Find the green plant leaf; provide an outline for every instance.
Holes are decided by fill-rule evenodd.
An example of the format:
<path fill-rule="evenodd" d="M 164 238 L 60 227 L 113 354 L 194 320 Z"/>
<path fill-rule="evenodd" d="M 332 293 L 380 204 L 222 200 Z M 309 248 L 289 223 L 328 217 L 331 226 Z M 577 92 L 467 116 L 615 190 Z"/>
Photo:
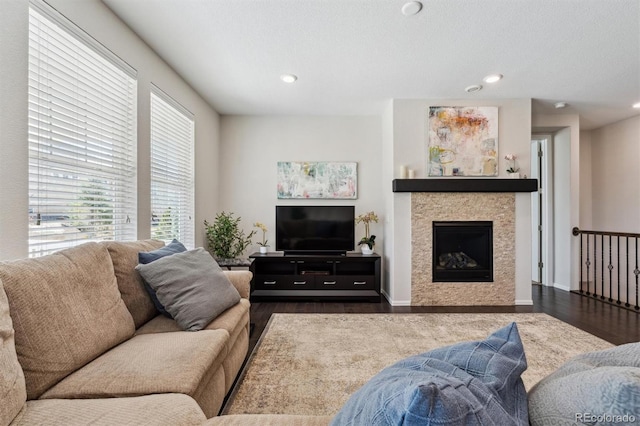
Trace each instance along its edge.
<path fill-rule="evenodd" d="M 229 259 L 237 257 L 244 253 L 247 247 L 251 244 L 251 240 L 255 233 L 255 231 L 250 232 L 247 236 L 240 228 L 241 217 L 237 217 L 232 213 L 222 212 L 217 214 L 213 223 L 209 223 L 206 219 L 204 222 L 206 230 L 207 248 L 212 255 L 217 258 Z"/>

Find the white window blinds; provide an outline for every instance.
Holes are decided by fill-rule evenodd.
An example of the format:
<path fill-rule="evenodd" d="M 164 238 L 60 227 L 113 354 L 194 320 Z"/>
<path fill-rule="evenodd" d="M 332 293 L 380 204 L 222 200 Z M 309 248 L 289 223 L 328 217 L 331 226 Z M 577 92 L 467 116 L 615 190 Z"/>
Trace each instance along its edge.
<path fill-rule="evenodd" d="M 136 84 L 135 71 L 100 44 L 44 3 L 33 0 L 30 5 L 29 34 L 29 121 L 28 134 L 29 156 L 29 249 L 31 258 L 88 241 L 113 240 L 131 240 L 136 238 Z"/>
<path fill-rule="evenodd" d="M 151 225 L 151 237 L 168 242 L 175 238 L 191 249 L 194 245 L 194 172 L 193 161 L 194 139 L 194 119 L 191 113 L 155 86 L 151 88 L 151 206 L 152 210 Z"/>

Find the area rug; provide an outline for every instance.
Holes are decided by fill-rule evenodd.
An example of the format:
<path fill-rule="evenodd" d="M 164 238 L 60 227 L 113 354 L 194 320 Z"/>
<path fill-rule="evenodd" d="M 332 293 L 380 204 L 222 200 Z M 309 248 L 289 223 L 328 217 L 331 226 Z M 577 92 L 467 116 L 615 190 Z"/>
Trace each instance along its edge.
<path fill-rule="evenodd" d="M 273 314 L 222 414 L 260 413 L 316 415 L 334 415 L 354 391 L 385 367 L 403 358 L 442 346 L 469 340 L 481 340 L 495 330 L 516 321 L 524 346 L 529 369 L 522 376 L 527 389 L 572 357 L 581 353 L 609 348 L 612 344 L 545 314 L 529 313 L 464 314 L 460 313 L 438 314 Z"/>

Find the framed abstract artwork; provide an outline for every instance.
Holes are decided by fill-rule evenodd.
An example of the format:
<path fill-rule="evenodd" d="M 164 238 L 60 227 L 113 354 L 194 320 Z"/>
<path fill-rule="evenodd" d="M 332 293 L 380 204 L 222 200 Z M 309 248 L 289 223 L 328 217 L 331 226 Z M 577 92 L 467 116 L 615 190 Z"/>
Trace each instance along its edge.
<path fill-rule="evenodd" d="M 428 115 L 427 157 L 427 168 L 429 176 L 498 176 L 498 107 L 454 107 L 434 106 L 429 108 Z"/>
<path fill-rule="evenodd" d="M 279 199 L 357 199 L 357 162 L 317 162 L 309 161 L 307 162 L 277 162 L 277 195 Z"/>

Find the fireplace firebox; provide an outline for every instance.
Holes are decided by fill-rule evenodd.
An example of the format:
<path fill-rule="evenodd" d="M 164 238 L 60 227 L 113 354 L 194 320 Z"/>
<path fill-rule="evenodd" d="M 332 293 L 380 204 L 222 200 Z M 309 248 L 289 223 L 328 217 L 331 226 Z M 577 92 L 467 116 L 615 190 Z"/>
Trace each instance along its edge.
<path fill-rule="evenodd" d="M 432 251 L 433 255 L 432 282 L 493 282 L 493 221 L 455 221 L 439 222 L 433 221 L 433 246 Z"/>

